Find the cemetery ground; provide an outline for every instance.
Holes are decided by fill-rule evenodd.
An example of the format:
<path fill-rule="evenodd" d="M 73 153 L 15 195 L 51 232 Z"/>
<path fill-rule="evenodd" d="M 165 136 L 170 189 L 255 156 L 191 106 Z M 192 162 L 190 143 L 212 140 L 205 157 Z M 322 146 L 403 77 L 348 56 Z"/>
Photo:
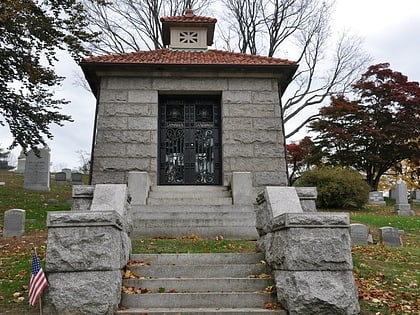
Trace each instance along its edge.
<path fill-rule="evenodd" d="M 378 238 L 380 227 L 389 226 L 404 230 L 403 247 L 398 248 L 379 245 L 353 246 L 354 275 L 359 288 L 359 293 L 362 315 L 389 314 L 420 314 L 420 308 L 420 244 L 420 205 L 412 205 L 416 213 L 416 217 L 399 217 L 394 214 L 393 205 L 389 204 L 383 207 L 369 206 L 356 211 L 351 210 L 351 221 L 367 225 L 373 232 L 374 238 Z M 31 251 L 35 247 L 44 267 L 47 241 L 46 216 L 47 211 L 70 210 L 71 184 L 57 184 L 51 180 L 51 193 L 23 191 L 23 175 L 10 172 L 0 172 L 0 180 L 7 184 L 0 188 L 0 234 L 2 235 L 4 212 L 10 209 L 26 209 L 25 235 L 20 238 L 0 238 L 0 314 L 39 314 L 39 308 L 28 306 L 28 288 L 31 260 Z M 213 240 L 203 240 L 197 235 L 189 235 L 179 239 L 168 239 L 162 238 L 133 240 L 133 253 L 189 253 L 202 252 L 206 253 L 219 252 L 251 252 L 255 250 L 255 243 L 250 241 L 233 241 L 220 238 Z"/>

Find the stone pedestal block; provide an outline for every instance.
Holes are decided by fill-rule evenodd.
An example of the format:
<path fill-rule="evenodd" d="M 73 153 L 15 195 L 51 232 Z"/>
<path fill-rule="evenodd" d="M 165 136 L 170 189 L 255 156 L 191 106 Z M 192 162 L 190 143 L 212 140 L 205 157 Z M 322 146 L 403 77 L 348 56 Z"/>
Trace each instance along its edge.
<path fill-rule="evenodd" d="M 248 205 L 252 204 L 253 191 L 252 178 L 252 172 L 233 172 L 232 177 L 232 189 L 233 203 L 236 205 Z"/>
<path fill-rule="evenodd" d="M 128 174 L 128 192 L 131 199 L 130 203 L 133 205 L 145 205 L 148 195 L 151 183 L 149 176 L 147 172 L 138 172 L 130 171 Z"/>
<path fill-rule="evenodd" d="M 352 260 L 350 248 L 351 248 L 351 242 L 348 228 L 327 228 L 308 228 L 304 229 L 298 228 L 291 228 L 278 231 L 274 233 L 271 241 L 270 248 L 267 252 L 266 259 L 272 268 L 278 270 L 298 270 L 302 271 L 333 270 L 352 270 Z"/>
<path fill-rule="evenodd" d="M 270 233 L 273 229 L 273 219 L 285 213 L 303 213 L 298 196 L 294 187 L 266 187 L 265 190 L 258 195 L 257 200 L 258 206 L 256 220 L 256 227 L 260 236 Z"/>
<path fill-rule="evenodd" d="M 121 220 L 116 212 L 50 212 L 47 219 L 48 229 L 48 238 L 46 272 L 100 271 L 122 269 L 128 261 L 131 248 L 131 244 L 127 235 L 122 229 Z"/>
<path fill-rule="evenodd" d="M 103 211 L 101 212 L 115 211 L 119 214 L 122 219 L 123 227 L 124 231 L 128 233 L 132 232 L 132 221 L 128 213 L 128 190 L 127 185 L 123 184 L 98 184 L 95 186 L 94 193 L 92 203 L 90 209 L 92 211 Z"/>
<path fill-rule="evenodd" d="M 354 315 L 359 313 L 360 309 L 358 302 L 358 297 L 357 288 L 352 275 L 352 271 L 292 271 L 278 270 L 274 273 L 276 284 L 278 301 L 288 310 L 289 315 L 312 315 L 316 314 L 329 315 Z"/>
<path fill-rule="evenodd" d="M 274 269 L 289 270 L 352 270 L 351 243 L 349 231 L 349 218 L 347 214 L 337 213 L 286 213 L 272 219 L 272 238 L 264 238 L 264 246 L 266 250 L 266 257 L 267 261 Z"/>
<path fill-rule="evenodd" d="M 394 208 L 397 215 L 402 216 L 414 216 L 415 214 L 413 210 L 411 209 L 411 205 L 407 203 L 408 204 L 395 204 Z"/>
<path fill-rule="evenodd" d="M 81 272 L 63 273 L 47 273 L 49 285 L 45 291 L 43 298 L 43 313 L 51 315 L 95 315 L 97 314 L 110 315 L 114 314 L 120 301 L 122 280 L 122 275 L 120 270 L 112 271 Z"/>

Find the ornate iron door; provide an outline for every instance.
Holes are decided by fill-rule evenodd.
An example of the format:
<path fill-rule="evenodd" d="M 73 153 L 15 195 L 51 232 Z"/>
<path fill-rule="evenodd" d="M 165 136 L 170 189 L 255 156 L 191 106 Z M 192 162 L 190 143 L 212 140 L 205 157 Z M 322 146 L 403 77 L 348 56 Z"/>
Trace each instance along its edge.
<path fill-rule="evenodd" d="M 220 185 L 221 181 L 220 118 L 220 99 L 212 96 L 194 97 L 179 97 L 161 98 L 159 106 L 159 184 L 164 185 Z"/>

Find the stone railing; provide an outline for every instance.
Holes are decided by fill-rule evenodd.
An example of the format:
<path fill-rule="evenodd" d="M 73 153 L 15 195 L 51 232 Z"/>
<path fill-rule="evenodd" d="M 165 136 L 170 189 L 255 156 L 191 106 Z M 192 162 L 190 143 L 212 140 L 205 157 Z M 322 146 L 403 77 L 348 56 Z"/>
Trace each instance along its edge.
<path fill-rule="evenodd" d="M 260 238 L 258 245 L 259 249 L 265 253 L 266 260 L 273 272 L 275 280 L 278 300 L 288 311 L 290 315 L 323 314 L 359 314 L 358 294 L 352 273 L 351 241 L 349 231 L 349 218 L 347 214 L 337 213 L 320 213 L 307 211 L 310 209 L 317 210 L 311 206 L 303 212 L 299 195 L 294 187 L 268 187 L 258 196 L 257 227 Z M 300 189 L 301 193 L 311 191 L 313 196 L 313 189 Z"/>
<path fill-rule="evenodd" d="M 75 187 L 73 194 L 76 198 L 73 204 L 73 211 L 49 212 L 47 220 L 48 232 L 48 242 L 46 256 L 46 272 L 49 283 L 43 298 L 43 314 L 71 315 L 86 314 L 114 314 L 121 299 L 122 270 L 128 261 L 131 248 L 131 242 L 128 234 L 131 230 L 131 221 L 128 215 L 128 191 L 126 185 L 95 185 L 97 186 Z"/>

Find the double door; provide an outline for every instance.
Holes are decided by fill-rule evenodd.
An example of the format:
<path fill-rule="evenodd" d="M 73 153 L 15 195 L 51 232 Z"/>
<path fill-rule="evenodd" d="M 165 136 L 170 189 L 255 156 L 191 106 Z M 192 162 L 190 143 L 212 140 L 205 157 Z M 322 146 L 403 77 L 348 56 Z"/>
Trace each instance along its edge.
<path fill-rule="evenodd" d="M 220 113 L 220 98 L 212 96 L 193 97 L 189 96 L 161 97 L 159 105 L 159 185 L 221 185 L 221 140 L 220 128 L 221 124 Z"/>

